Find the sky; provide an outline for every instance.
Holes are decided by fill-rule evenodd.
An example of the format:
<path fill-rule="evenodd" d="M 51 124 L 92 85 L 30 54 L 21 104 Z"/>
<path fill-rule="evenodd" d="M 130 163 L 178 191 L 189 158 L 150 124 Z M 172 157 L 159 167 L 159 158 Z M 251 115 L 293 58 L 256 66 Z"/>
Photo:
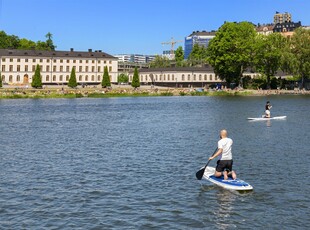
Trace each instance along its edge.
<path fill-rule="evenodd" d="M 160 54 L 165 50 L 170 50 L 170 46 L 160 44 L 170 41 L 172 37 L 183 42 L 175 44 L 184 46 L 184 38 L 194 31 L 207 31 L 216 30 L 226 21 L 236 22 L 247 21 L 257 24 L 272 23 L 275 12 L 288 12 L 292 14 L 293 21 L 301 21 L 302 25 L 310 25 L 310 0 L 0 0 L 0 29 L 11 35 L 16 35 L 21 38 L 25 38 L 35 41 L 46 41 L 45 35 L 49 32 L 53 34 L 53 40 L 57 50 L 68 50 L 72 49 L 85 52 L 89 49 L 98 50 L 111 54 L 146 54 L 151 55 Z"/>

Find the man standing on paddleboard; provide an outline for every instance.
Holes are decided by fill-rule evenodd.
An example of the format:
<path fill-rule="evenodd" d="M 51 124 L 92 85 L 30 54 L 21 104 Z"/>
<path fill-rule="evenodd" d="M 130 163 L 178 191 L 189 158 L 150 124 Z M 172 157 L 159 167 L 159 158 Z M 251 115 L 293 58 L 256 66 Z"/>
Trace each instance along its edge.
<path fill-rule="evenodd" d="M 272 107 L 269 101 L 268 100 L 265 106 L 265 116 L 266 118 L 270 118 L 271 116 L 270 110 Z"/>
<path fill-rule="evenodd" d="M 219 156 L 219 160 L 217 162 L 216 170 L 214 175 L 215 177 L 219 177 L 224 176 L 224 180 L 227 180 L 229 175 L 231 175 L 233 179 L 236 179 L 236 174 L 232 169 L 233 162 L 232 157 L 232 150 L 231 152 L 233 142 L 232 139 L 227 137 L 227 135 L 228 135 L 226 130 L 221 130 L 220 133 L 220 138 L 221 138 L 218 142 L 218 149 L 216 153 L 211 157 L 208 159 L 211 160 Z"/>

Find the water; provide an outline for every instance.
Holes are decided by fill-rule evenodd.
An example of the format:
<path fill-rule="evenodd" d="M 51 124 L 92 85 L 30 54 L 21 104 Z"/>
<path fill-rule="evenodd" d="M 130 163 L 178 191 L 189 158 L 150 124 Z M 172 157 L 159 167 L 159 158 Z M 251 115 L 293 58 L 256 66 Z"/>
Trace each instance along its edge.
<path fill-rule="evenodd" d="M 310 187 L 309 176 L 309 127 L 310 98 L 299 96 L 275 96 L 267 97 L 180 97 L 85 99 L 11 100 L 0 100 L 0 147 L 0 229 L 247 229 L 251 228 L 264 229 L 306 229 L 309 224 Z M 196 171 L 205 164 L 215 149 L 219 130 L 226 127 L 233 141 L 234 169 L 238 172 L 238 177 L 248 182 L 254 187 L 254 191 L 246 194 L 233 193 L 210 184 L 201 186 L 195 177 Z M 287 120 L 281 120 L 250 122 L 245 118 L 260 116 L 268 99 L 273 104 L 272 115 L 287 115 Z"/>

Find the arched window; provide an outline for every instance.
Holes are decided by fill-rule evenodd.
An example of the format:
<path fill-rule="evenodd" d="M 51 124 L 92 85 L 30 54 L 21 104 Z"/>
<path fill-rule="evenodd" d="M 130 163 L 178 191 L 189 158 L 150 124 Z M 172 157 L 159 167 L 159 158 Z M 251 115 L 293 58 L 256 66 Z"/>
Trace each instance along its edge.
<path fill-rule="evenodd" d="M 95 76 L 93 74 L 91 77 L 91 81 L 94 81 L 95 80 Z"/>
<path fill-rule="evenodd" d="M 199 77 L 199 81 L 203 80 L 202 79 L 202 75 L 200 73 Z"/>
<path fill-rule="evenodd" d="M 170 79 L 170 75 L 168 73 L 167 78 L 168 82 Z"/>
<path fill-rule="evenodd" d="M 214 80 L 213 79 L 212 74 L 209 75 L 210 81 Z"/>
<path fill-rule="evenodd" d="M 63 75 L 60 75 L 59 80 L 59 81 L 63 81 Z"/>
<path fill-rule="evenodd" d="M 142 83 L 143 79 L 143 75 L 141 75 L 140 80 Z"/>
<path fill-rule="evenodd" d="M 46 82 L 50 81 L 49 80 L 49 75 L 47 75 L 46 78 Z"/>
<path fill-rule="evenodd" d="M 188 74 L 188 81 L 190 81 L 190 74 Z"/>
<path fill-rule="evenodd" d="M 157 82 L 158 78 L 157 75 L 155 75 L 155 79 Z"/>
<path fill-rule="evenodd" d="M 207 75 L 205 73 L 204 78 L 204 80 L 207 81 Z"/>
<path fill-rule="evenodd" d="M 185 75 L 183 73 L 182 75 L 182 81 L 186 80 L 185 79 Z"/>
<path fill-rule="evenodd" d="M 193 75 L 193 80 L 196 81 L 196 74 Z"/>
<path fill-rule="evenodd" d="M 5 79 L 5 75 L 2 75 L 2 80 L 4 83 Z"/>
<path fill-rule="evenodd" d="M 15 81 L 20 82 L 20 75 L 17 75 L 17 80 Z"/>
<path fill-rule="evenodd" d="M 165 82 L 166 78 L 166 75 L 164 74 L 163 79 Z"/>
<path fill-rule="evenodd" d="M 148 81 L 148 78 L 146 74 L 145 79 L 145 81 Z"/>
<path fill-rule="evenodd" d="M 172 81 L 174 81 L 174 74 L 172 74 Z"/>
<path fill-rule="evenodd" d="M 9 82 L 12 83 L 13 81 L 13 76 L 11 74 L 9 77 Z"/>

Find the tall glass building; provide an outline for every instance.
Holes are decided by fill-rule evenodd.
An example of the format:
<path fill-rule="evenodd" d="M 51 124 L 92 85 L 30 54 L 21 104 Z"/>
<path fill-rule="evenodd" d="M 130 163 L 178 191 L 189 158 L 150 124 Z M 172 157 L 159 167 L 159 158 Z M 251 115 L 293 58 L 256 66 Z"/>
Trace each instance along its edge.
<path fill-rule="evenodd" d="M 193 33 L 186 37 L 185 40 L 185 45 L 184 58 L 187 60 L 192 50 L 194 45 L 197 44 L 206 47 L 208 46 L 210 40 L 215 37 L 215 32 L 197 31 L 193 31 Z"/>

